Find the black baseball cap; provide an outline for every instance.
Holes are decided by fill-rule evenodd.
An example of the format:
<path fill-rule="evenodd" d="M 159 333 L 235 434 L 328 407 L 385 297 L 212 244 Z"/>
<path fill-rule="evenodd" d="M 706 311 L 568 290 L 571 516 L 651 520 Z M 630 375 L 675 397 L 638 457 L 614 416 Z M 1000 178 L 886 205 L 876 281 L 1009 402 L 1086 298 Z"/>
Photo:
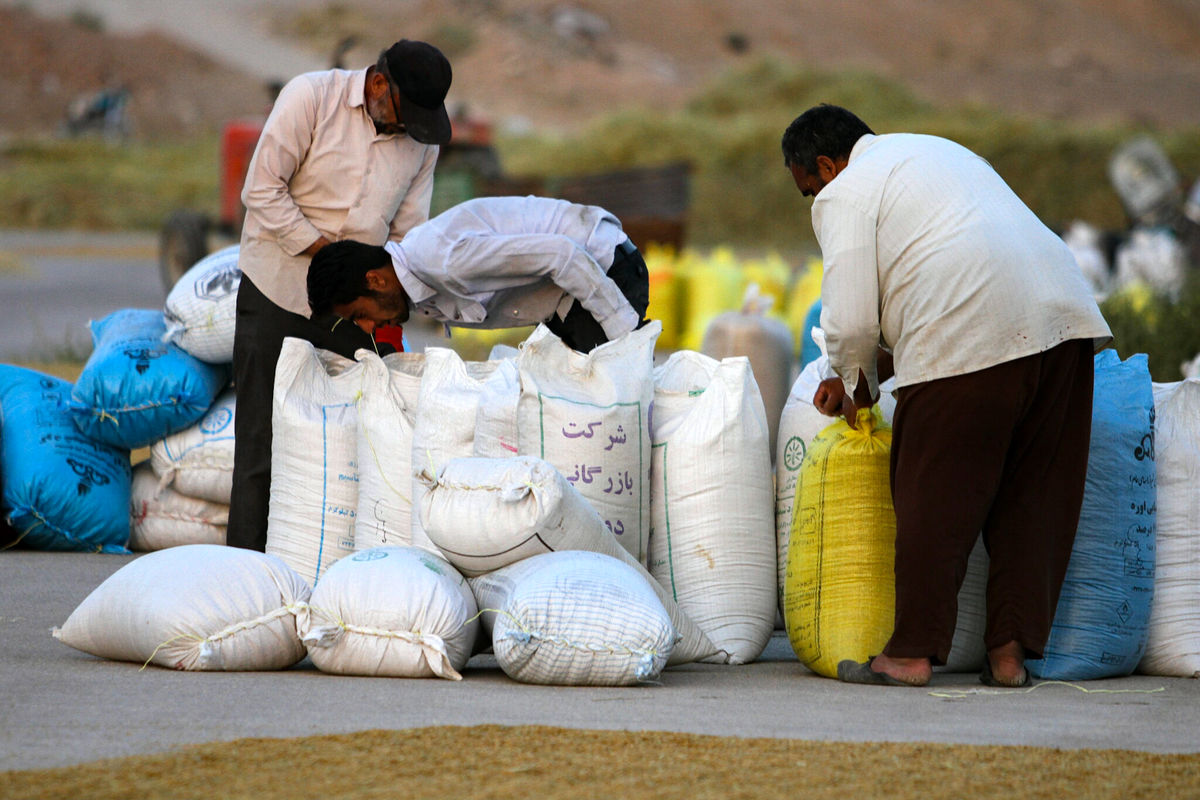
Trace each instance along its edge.
<path fill-rule="evenodd" d="M 443 145 L 449 142 L 451 135 L 451 125 L 444 101 L 452 80 L 452 74 L 449 62 L 439 49 L 424 42 L 400 39 L 385 51 L 385 61 L 393 84 L 398 90 L 403 121 L 409 136 L 420 143 Z"/>

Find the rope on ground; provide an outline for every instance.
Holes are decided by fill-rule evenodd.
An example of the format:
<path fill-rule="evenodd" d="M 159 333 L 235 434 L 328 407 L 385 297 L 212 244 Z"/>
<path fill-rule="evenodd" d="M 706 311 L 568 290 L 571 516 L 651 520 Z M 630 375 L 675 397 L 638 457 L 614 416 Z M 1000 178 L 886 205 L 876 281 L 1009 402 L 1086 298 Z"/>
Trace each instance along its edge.
<path fill-rule="evenodd" d="M 1165 687 L 1159 687 L 1152 689 L 1110 689 L 1090 688 L 1068 681 L 1049 680 L 1035 683 L 1027 687 L 1005 689 L 1001 688 L 947 689 L 929 692 L 930 696 L 948 699 L 964 699 L 970 696 L 1011 696 L 1028 694 L 1043 687 L 1052 686 L 1063 686 L 1077 690 L 1087 694 L 1149 694 L 1165 692 Z"/>

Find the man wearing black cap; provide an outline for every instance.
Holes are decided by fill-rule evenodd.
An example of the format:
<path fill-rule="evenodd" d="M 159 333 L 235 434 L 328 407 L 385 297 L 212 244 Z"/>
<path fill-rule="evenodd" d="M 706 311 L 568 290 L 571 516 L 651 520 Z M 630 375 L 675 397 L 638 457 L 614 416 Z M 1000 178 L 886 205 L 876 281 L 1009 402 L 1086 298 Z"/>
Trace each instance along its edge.
<path fill-rule="evenodd" d="M 242 195 L 246 211 L 238 263 L 243 275 L 238 293 L 234 353 L 234 373 L 238 410 L 235 420 L 235 460 L 227 539 L 228 545 L 265 550 L 271 467 L 271 414 L 275 366 L 285 337 L 302 338 L 321 348 L 352 357 L 355 349 L 374 346 L 371 337 L 353 325 L 335 327 L 309 317 L 305 276 L 312 256 L 329 242 L 352 239 L 377 245 L 402 239 L 409 229 L 428 220 L 438 147 L 450 141 L 451 128 L 444 102 L 452 77 L 449 63 L 437 47 L 403 39 L 382 52 L 374 66 L 355 71 L 337 69 L 304 74 L 289 81 L 278 96 L 251 161 Z"/>

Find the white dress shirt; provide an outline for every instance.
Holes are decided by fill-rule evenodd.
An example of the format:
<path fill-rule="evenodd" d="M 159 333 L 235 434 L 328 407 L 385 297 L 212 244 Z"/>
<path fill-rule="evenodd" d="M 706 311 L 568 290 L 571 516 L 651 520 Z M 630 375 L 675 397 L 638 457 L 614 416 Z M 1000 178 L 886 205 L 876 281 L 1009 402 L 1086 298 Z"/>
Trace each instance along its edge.
<path fill-rule="evenodd" d="M 556 313 L 562 317 L 575 299 L 592 314 L 611 340 L 635 329 L 640 317 L 607 273 L 612 264 L 616 247 L 627 239 L 617 219 L 604 209 L 557 199 L 530 196 L 526 197 L 488 197 L 469 200 L 412 229 L 402 241 L 386 244 L 398 277 L 413 305 L 413 310 L 452 325 L 482 328 L 518 327 L 543 322 Z"/>
<path fill-rule="evenodd" d="M 267 121 L 248 171 L 242 195 L 247 211 L 241 239 L 239 267 L 272 302 L 295 313 L 308 317 L 306 279 L 310 257 L 299 254 L 322 235 L 330 241 L 352 239 L 375 245 L 402 238 L 410 228 L 427 220 L 439 147 L 422 144 L 404 135 L 378 135 L 365 106 L 366 69 L 356 71 L 334 70 L 304 74 L 291 80 L 282 90 Z"/>
<path fill-rule="evenodd" d="M 874 397 L 878 393 L 875 354 L 880 343 L 893 353 L 897 387 L 971 372 L 1044 351 L 1071 339 L 1092 338 L 1098 350 L 1112 338 L 1086 281 L 1065 243 L 1033 214 L 984 159 L 950 140 L 919 134 L 864 135 L 853 147 L 848 164 L 818 194 L 812 206 L 812 222 L 824 259 L 821 324 L 826 336 L 830 364 L 852 393 L 862 369 Z"/>

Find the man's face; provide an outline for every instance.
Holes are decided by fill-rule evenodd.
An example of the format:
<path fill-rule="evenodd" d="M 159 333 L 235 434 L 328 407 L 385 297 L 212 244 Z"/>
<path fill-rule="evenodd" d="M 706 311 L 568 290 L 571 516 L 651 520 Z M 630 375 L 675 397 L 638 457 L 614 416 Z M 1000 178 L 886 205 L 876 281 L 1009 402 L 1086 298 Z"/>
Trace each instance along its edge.
<path fill-rule="evenodd" d="M 333 306 L 333 311 L 336 315 L 357 325 L 368 334 L 373 334 L 376 328 L 385 325 L 401 325 L 409 319 L 409 311 L 405 295 L 395 275 L 388 270 L 372 270 L 368 275 L 371 288 L 368 293 L 348 303 Z M 372 275 L 378 276 L 372 279 Z"/>
<path fill-rule="evenodd" d="M 836 162 L 827 156 L 818 156 L 816 160 L 817 169 L 815 173 L 810 173 L 801 165 L 793 162 L 788 165 L 796 186 L 801 192 L 804 197 L 816 197 L 824 187 L 828 185 L 847 164 L 847 160 L 843 158 Z"/>
<path fill-rule="evenodd" d="M 402 121 L 396 98 L 396 90 L 385 73 L 376 71 L 372 75 L 367 87 L 366 98 L 367 111 L 375 126 L 377 133 L 384 135 L 397 135 L 406 133 L 406 127 Z"/>

